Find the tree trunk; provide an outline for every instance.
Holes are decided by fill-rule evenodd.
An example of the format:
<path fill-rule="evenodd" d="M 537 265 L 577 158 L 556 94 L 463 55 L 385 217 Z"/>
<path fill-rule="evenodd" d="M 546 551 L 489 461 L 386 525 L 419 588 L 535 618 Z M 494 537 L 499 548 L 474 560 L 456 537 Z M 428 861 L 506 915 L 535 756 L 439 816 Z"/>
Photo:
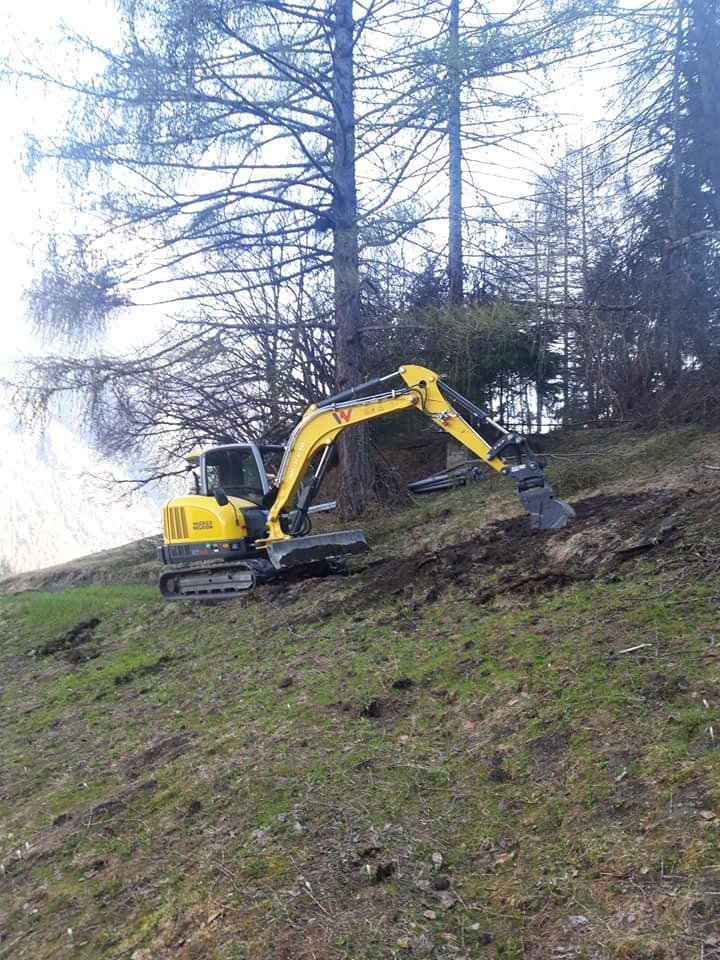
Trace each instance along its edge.
<path fill-rule="evenodd" d="M 584 346 L 584 376 L 587 393 L 587 406 L 589 420 L 597 420 L 599 412 L 598 398 L 597 375 L 603 362 L 603 355 L 594 347 L 595 333 L 595 325 L 589 309 L 589 279 L 590 273 L 588 239 L 588 221 L 585 152 L 583 148 L 580 152 L 580 199 L 581 233 L 582 323 Z"/>
<path fill-rule="evenodd" d="M 562 349 L 563 353 L 562 372 L 562 394 L 563 410 L 561 422 L 563 426 L 567 425 L 569 413 L 570 383 L 570 375 L 569 304 L 569 231 L 570 227 L 569 182 L 569 171 L 566 157 L 564 166 L 563 201 L 563 289 L 562 312 Z"/>
<path fill-rule="evenodd" d="M 543 328 L 540 286 L 541 280 L 540 255 L 540 211 L 541 201 L 537 188 L 534 199 L 533 222 L 533 259 L 535 314 L 535 322 L 538 347 L 537 377 L 536 382 L 538 426 L 538 432 L 540 432 L 540 422 L 542 414 L 542 409 L 540 395 L 540 385 L 542 354 Z M 547 303 L 548 292 L 547 287 L 549 282 L 547 273 L 544 298 Z M 547 257 L 549 260 L 549 238 L 544 236 L 547 250 Z M 547 218 L 544 226 L 547 227 Z"/>
<path fill-rule="evenodd" d="M 361 331 L 356 179 L 355 168 L 354 69 L 353 59 L 354 44 L 353 0 L 334 0 L 333 116 L 333 205 L 334 239 L 333 255 L 334 285 L 336 382 L 338 390 L 344 390 L 364 379 Z M 341 516 L 348 519 L 358 516 L 363 512 L 366 492 L 373 480 L 366 425 L 352 427 L 341 436 L 339 443 L 340 475 L 338 502 Z"/>
<path fill-rule="evenodd" d="M 448 81 L 448 129 L 449 173 L 449 228 L 448 261 L 449 300 L 450 306 L 460 306 L 464 303 L 462 241 L 462 168 L 460 78 L 459 23 L 459 0 L 450 0 L 450 12 L 447 77 Z"/>
<path fill-rule="evenodd" d="M 665 255 L 664 273 L 669 282 L 667 290 L 666 319 L 665 367 L 667 385 L 673 385 L 679 380 L 682 366 L 682 319 L 685 313 L 685 273 L 683 269 L 683 253 L 676 243 L 682 232 L 679 224 L 682 207 L 681 185 L 682 149 L 682 117 L 681 88 L 682 56 L 684 45 L 684 9 L 678 8 L 677 15 L 672 87 L 672 130 L 670 198 L 669 222 L 667 226 L 670 242 Z"/>
<path fill-rule="evenodd" d="M 717 3 L 706 0 L 691 0 L 692 20 L 692 30 L 696 48 L 698 83 L 702 113 L 704 156 L 711 185 L 715 227 L 720 229 L 720 78 L 716 58 L 720 40 Z"/>

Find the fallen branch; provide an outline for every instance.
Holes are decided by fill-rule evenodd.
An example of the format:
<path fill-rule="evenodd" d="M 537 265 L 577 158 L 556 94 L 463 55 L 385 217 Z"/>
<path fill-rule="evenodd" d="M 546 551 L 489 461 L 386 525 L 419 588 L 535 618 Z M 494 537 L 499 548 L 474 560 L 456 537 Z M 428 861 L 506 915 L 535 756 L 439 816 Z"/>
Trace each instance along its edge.
<path fill-rule="evenodd" d="M 651 647 L 653 645 L 649 643 L 641 643 L 636 645 L 616 651 L 616 655 L 627 654 L 645 648 Z"/>

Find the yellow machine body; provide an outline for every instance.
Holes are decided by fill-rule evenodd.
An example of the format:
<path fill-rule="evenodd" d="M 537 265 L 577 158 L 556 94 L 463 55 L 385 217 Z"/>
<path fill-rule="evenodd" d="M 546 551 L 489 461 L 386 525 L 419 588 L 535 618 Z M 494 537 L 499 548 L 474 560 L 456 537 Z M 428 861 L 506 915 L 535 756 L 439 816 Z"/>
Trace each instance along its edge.
<path fill-rule="evenodd" d="M 257 505 L 250 501 L 234 497 L 228 497 L 232 510 L 218 504 L 212 496 L 186 495 L 174 498 L 164 505 L 162 510 L 163 536 L 166 546 L 181 548 L 175 552 L 177 556 L 183 555 L 189 559 L 205 559 L 221 556 L 230 556 L 247 553 L 248 525 L 243 510 L 257 511 Z"/>

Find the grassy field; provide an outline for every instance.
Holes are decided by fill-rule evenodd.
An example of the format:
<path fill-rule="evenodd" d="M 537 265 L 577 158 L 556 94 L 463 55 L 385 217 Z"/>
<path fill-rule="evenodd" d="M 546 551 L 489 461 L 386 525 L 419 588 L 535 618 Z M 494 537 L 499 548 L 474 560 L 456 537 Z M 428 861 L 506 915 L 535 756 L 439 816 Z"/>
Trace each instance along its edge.
<path fill-rule="evenodd" d="M 0 807 L 0 957 L 210 960 L 379 960 L 383 958 L 669 960 L 720 957 L 720 557 L 719 552 L 720 438 L 689 428 L 651 437 L 607 433 L 564 442 L 551 462 L 557 488 L 578 503 L 578 523 L 557 534 L 532 534 L 501 481 L 455 491 L 371 519 L 366 528 L 375 551 L 347 577 L 263 586 L 251 598 L 212 605 L 164 604 L 152 585 L 128 583 L 119 557 L 116 581 L 48 592 L 29 590 L 0 598 L 0 667 L 3 719 Z"/>

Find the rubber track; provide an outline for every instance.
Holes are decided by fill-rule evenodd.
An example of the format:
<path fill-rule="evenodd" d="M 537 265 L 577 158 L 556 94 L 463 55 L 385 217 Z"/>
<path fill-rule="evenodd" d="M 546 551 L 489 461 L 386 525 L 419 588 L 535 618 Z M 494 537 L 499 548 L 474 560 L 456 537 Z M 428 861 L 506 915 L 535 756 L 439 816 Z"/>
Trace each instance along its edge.
<path fill-rule="evenodd" d="M 162 596 L 169 600 L 196 599 L 221 599 L 243 594 L 254 588 L 258 579 L 258 572 L 250 563 L 244 562 L 235 564 L 221 564 L 211 567 L 188 568 L 175 571 L 167 571 L 160 576 L 159 585 Z"/>

